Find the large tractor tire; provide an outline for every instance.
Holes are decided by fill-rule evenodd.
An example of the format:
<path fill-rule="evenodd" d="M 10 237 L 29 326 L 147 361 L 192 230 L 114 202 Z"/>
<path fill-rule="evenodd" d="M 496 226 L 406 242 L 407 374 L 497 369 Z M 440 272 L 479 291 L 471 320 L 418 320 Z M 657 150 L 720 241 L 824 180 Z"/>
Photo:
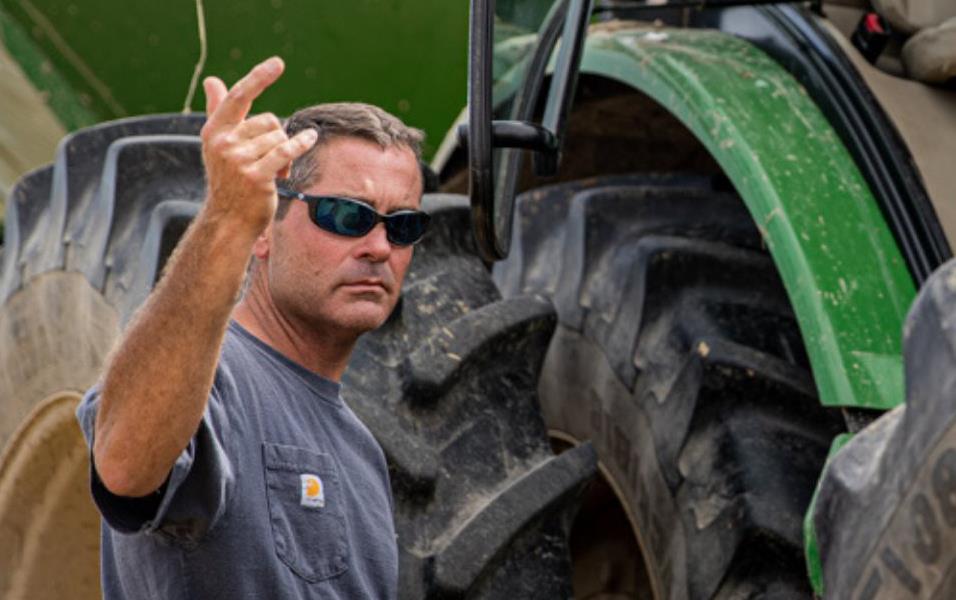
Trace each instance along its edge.
<path fill-rule="evenodd" d="M 518 197 L 510 258 L 495 266 L 495 279 L 506 298 L 537 294 L 553 299 L 559 319 L 539 380 L 539 397 L 554 444 L 569 447 L 591 439 L 598 452 L 604 498 L 586 500 L 571 537 L 578 597 L 683 599 L 808 598 L 812 596 L 804 563 L 801 523 L 833 437 L 843 429 L 841 414 L 819 405 L 795 318 L 773 262 L 742 202 L 734 194 L 716 189 L 709 177 L 634 175 L 582 180 L 533 190 Z M 615 500 L 633 537 L 624 541 L 618 529 L 593 525 L 608 522 Z"/>
<path fill-rule="evenodd" d="M 8 200 L 4 222 L 4 242 L 0 264 L 0 544 L 0 598 L 100 598 L 98 561 L 99 519 L 90 499 L 88 453 L 73 413 L 81 395 L 95 380 L 124 319 L 148 292 L 169 249 L 169 238 L 179 236 L 188 220 L 178 217 L 202 198 L 202 173 L 196 136 L 202 121 L 196 117 L 155 117 L 121 121 L 76 132 L 60 142 L 55 163 L 21 178 Z"/>
<path fill-rule="evenodd" d="M 501 300 L 488 273 L 467 242 L 467 202 L 460 197 L 426 196 L 424 207 L 433 213 L 433 230 L 417 249 L 400 304 L 383 328 L 363 338 L 346 375 L 343 395 L 384 447 L 393 479 L 403 598 L 501 598 L 507 591 L 523 598 L 569 598 L 567 534 L 577 502 L 596 468 L 591 447 L 553 456 L 537 404 L 535 382 L 555 321 L 553 307 L 540 297 Z M 99 597 L 98 550 L 99 518 L 89 498 L 88 454 L 72 413 L 81 393 L 92 385 L 122 327 L 155 284 L 172 249 L 199 208 L 204 189 L 198 134 L 202 117 L 162 116 L 118 121 L 75 133 L 61 144 L 54 165 L 28 175 L 16 187 L 7 211 L 0 286 L 0 546 L 0 598 Z"/>
<path fill-rule="evenodd" d="M 888 412 L 853 437 L 834 456 L 820 485 L 814 520 L 823 568 L 825 597 L 858 600 L 894 600 L 898 598 L 945 599 L 956 598 L 956 402 L 956 260 L 941 266 L 925 283 L 909 313 L 904 329 L 906 404 Z"/>
<path fill-rule="evenodd" d="M 541 297 L 521 296 L 502 301 L 486 266 L 477 258 L 470 231 L 468 200 L 461 196 L 426 195 L 424 205 L 434 218 L 428 237 L 417 247 L 399 305 L 383 328 L 361 339 L 343 381 L 345 399 L 379 439 L 388 458 L 393 489 L 398 501 L 396 520 L 401 549 L 402 598 L 441 597 L 498 598 L 566 598 L 571 596 L 567 538 L 578 496 L 595 471 L 595 455 L 590 445 L 553 457 L 536 396 L 536 380 L 555 324 L 554 307 Z"/>

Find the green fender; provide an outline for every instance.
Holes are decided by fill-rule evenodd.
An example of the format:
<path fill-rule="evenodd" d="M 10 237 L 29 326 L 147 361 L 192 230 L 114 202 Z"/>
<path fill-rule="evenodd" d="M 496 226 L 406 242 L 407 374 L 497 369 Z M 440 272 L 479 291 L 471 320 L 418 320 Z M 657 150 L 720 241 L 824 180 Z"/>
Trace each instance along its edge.
<path fill-rule="evenodd" d="M 901 339 L 904 317 L 916 293 L 913 282 L 873 196 L 844 145 L 802 86 L 776 62 L 750 43 L 718 31 L 657 28 L 593 27 L 588 35 L 580 71 L 621 81 L 657 100 L 687 126 L 716 159 L 745 202 L 768 246 L 790 297 L 805 342 L 821 402 L 826 405 L 889 409 L 901 403 L 904 397 Z M 816 592 L 823 594 L 819 554 L 811 521 L 804 524 L 808 573 Z M 499 92 L 502 96 L 521 70 L 518 65 L 501 79 Z M 849 436 L 833 440 L 837 449 Z"/>
<path fill-rule="evenodd" d="M 586 38 L 581 72 L 617 80 L 647 94 L 676 116 L 703 143 L 735 185 L 766 241 L 792 302 L 806 346 L 821 401 L 824 405 L 889 409 L 904 400 L 901 339 L 904 316 L 915 295 L 915 287 L 894 240 L 869 189 L 846 148 L 804 88 L 774 60 L 748 42 L 715 30 L 630 27 L 594 25 Z M 518 61 L 497 80 L 495 98 L 497 102 L 513 94 L 523 74 L 523 61 Z"/>
<path fill-rule="evenodd" d="M 904 317 L 915 295 L 914 284 L 874 198 L 848 151 L 804 88 L 774 60 L 748 42 L 715 30 L 654 28 L 616 24 L 592 26 L 585 43 L 581 72 L 617 80 L 650 96 L 685 124 L 711 153 L 734 184 L 766 241 L 792 302 L 806 346 L 821 401 L 824 405 L 889 409 L 904 401 L 901 337 Z M 497 104 L 515 93 L 524 72 L 524 63 L 513 55 L 495 66 L 502 67 L 493 95 Z M 824 593 L 810 506 L 804 529 L 808 572 L 817 594 Z M 846 434 L 835 439 L 831 456 L 850 436 Z M 513 39 L 510 45 L 525 47 L 526 39 Z"/>

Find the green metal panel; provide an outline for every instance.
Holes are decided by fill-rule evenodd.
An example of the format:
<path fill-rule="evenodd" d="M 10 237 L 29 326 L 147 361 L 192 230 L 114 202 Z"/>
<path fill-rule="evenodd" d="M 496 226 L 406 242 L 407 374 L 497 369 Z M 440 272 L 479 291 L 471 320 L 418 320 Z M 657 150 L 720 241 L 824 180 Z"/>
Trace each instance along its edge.
<path fill-rule="evenodd" d="M 822 479 L 818 482 L 805 515 L 803 526 L 805 557 L 809 578 L 815 594 L 819 597 L 824 597 L 823 570 L 816 533 L 813 522 L 813 517 Z M 836 436 L 833 440 L 826 461 L 824 472 L 835 454 L 848 442 L 854 437 L 851 433 L 846 433 Z"/>
<path fill-rule="evenodd" d="M 745 41 L 717 31 L 676 29 L 597 29 L 589 34 L 581 70 L 625 82 L 649 95 L 677 116 L 704 144 L 730 178 L 752 214 L 777 265 L 797 315 L 823 405 L 888 409 L 903 401 L 901 338 L 903 320 L 916 291 L 892 236 L 862 176 L 831 126 L 798 82 L 766 54 Z"/>
<path fill-rule="evenodd" d="M 97 120 L 96 116 L 84 106 L 83 98 L 75 92 L 66 79 L 49 61 L 31 37 L 19 24 L 0 9 L 0 37 L 11 56 L 15 58 L 20 67 L 37 89 L 42 90 L 47 104 L 64 128 L 70 130 L 94 124 Z M 24 118 L 26 115 L 16 115 L 15 118 Z"/>
<path fill-rule="evenodd" d="M 203 74 L 216 74 L 231 83 L 262 58 L 279 53 L 287 62 L 287 71 L 282 80 L 265 93 L 255 109 L 287 114 L 299 107 L 321 101 L 358 100 L 378 104 L 428 132 L 427 155 L 435 149 L 466 98 L 468 3 L 439 0 L 354 0 L 347 2 L 311 2 L 304 0 L 204 0 L 208 56 Z M 199 54 L 196 1 L 188 0 L 165 2 L 117 2 L 110 0 L 0 0 L 0 8 L 37 49 L 23 56 L 23 40 L 3 40 L 17 60 L 34 62 L 37 68 L 22 65 L 36 87 L 55 96 L 71 95 L 77 99 L 73 105 L 89 112 L 97 121 L 133 114 L 181 110 Z M 70 113 L 76 109 L 61 103 L 52 106 L 66 126 L 71 128 L 86 121 Z M 54 85 L 46 75 L 57 72 L 73 91 L 64 93 L 62 84 Z M 202 111 L 203 96 L 199 89 L 191 108 Z"/>

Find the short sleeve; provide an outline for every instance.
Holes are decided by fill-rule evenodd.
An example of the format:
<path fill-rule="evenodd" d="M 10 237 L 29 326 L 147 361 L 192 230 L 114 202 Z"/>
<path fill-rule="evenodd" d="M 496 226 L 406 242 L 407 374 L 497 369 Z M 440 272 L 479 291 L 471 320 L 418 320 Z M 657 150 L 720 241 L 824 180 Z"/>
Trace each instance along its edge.
<path fill-rule="evenodd" d="M 123 497 L 110 492 L 100 480 L 90 451 L 91 463 L 90 481 L 92 497 L 106 524 L 117 532 L 127 534 L 138 533 L 155 534 L 188 544 L 197 542 L 217 525 L 224 515 L 234 480 L 232 462 L 223 444 L 221 435 L 222 403 L 218 389 L 214 386 L 210 393 L 205 412 L 196 433 L 175 462 L 165 482 L 155 493 L 143 498 Z M 77 418 L 89 448 L 93 447 L 95 420 L 100 398 L 98 386 L 87 392 L 77 409 Z"/>

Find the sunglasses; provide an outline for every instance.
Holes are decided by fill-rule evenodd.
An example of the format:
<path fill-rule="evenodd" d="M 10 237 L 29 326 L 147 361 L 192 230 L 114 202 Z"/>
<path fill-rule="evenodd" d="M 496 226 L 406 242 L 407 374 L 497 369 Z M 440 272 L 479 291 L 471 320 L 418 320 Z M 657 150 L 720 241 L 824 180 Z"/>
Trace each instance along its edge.
<path fill-rule="evenodd" d="M 397 246 L 407 246 L 421 241 L 431 217 L 426 212 L 410 210 L 401 210 L 385 215 L 380 214 L 372 206 L 357 200 L 333 196 L 314 196 L 279 187 L 276 191 L 280 197 L 305 201 L 309 207 L 309 216 L 313 223 L 323 230 L 340 235 L 351 237 L 361 237 L 367 234 L 380 222 L 384 222 L 388 241 Z"/>

